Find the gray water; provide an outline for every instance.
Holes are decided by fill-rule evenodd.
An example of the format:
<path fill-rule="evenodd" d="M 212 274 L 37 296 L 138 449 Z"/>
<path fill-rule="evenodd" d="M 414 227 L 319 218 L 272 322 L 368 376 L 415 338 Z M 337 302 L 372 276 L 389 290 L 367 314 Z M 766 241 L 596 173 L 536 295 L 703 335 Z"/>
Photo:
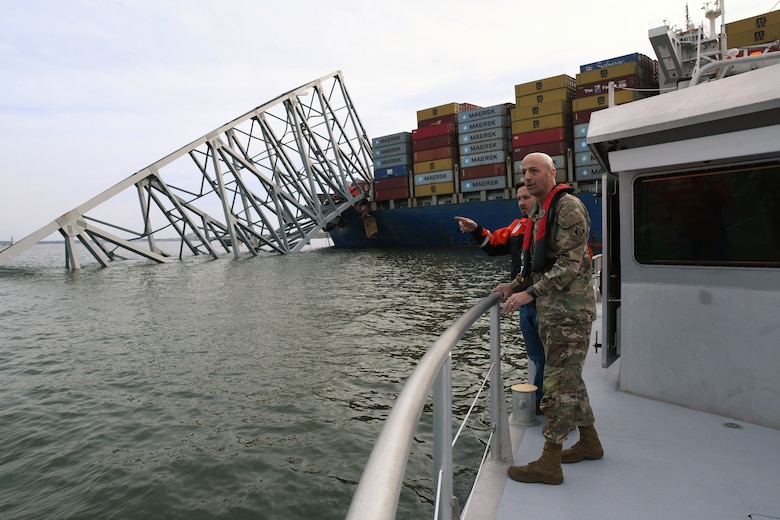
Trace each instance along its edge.
<path fill-rule="evenodd" d="M 40 244 L 0 269 L 0 517 L 8 519 L 110 518 L 343 519 L 373 443 L 403 383 L 436 337 L 508 275 L 508 258 L 490 258 L 478 250 L 340 250 L 324 247 L 293 255 L 211 259 L 192 256 L 163 266 L 131 259 L 102 269 L 85 261 L 82 271 L 65 271 L 62 244 Z M 428 405 L 411 453 L 397 518 L 433 518 L 432 439 Z M 488 368 L 488 321 L 484 318 L 465 336 L 454 355 L 456 410 L 465 411 Z M 480 405 L 456 448 L 456 492 L 463 505 L 487 439 L 487 411 Z M 525 358 L 517 344 L 504 350 L 508 386 L 524 374 Z M 504 345 L 517 340 L 516 317 L 503 316 Z"/>

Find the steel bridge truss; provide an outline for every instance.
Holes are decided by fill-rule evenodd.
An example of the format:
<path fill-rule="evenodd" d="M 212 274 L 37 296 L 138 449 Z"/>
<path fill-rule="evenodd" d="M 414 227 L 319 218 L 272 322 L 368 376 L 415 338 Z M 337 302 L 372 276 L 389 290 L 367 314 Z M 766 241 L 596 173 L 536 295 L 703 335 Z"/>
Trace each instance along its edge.
<path fill-rule="evenodd" d="M 336 221 L 343 212 L 366 197 L 371 177 L 372 156 L 371 145 L 346 90 L 341 72 L 335 72 L 282 95 L 234 120 L 136 173 L 0 253 L 0 265 L 57 231 L 64 237 L 66 268 L 80 269 L 76 245 L 77 239 L 101 266 L 109 266 L 113 260 L 137 255 L 161 263 L 188 255 L 209 255 L 216 259 L 222 254 L 286 253 L 299 251 L 329 223 Z M 122 219 L 110 217 L 127 213 L 136 216 Z M 116 211 L 129 207 L 131 211 Z"/>

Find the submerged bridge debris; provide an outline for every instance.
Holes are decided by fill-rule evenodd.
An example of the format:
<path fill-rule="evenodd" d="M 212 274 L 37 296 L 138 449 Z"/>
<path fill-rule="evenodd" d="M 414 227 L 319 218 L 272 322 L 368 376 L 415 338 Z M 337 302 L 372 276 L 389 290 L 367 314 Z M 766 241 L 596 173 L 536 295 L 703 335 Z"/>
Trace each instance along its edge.
<path fill-rule="evenodd" d="M 128 256 L 140 256 L 159 263 L 168 262 L 185 254 L 218 256 L 231 252 L 236 257 L 245 254 L 297 252 L 352 205 L 364 199 L 371 178 L 372 154 L 370 142 L 345 87 L 342 72 L 338 71 L 292 90 L 252 110 L 141 170 L 58 218 L 29 236 L 0 251 L 0 266 L 57 231 L 65 238 L 65 268 L 79 269 L 81 264 L 77 251 L 77 240 L 100 265 L 106 267 L 114 260 Z M 117 220 L 112 215 L 126 214 L 111 209 L 129 204 L 136 209 L 131 221 Z"/>

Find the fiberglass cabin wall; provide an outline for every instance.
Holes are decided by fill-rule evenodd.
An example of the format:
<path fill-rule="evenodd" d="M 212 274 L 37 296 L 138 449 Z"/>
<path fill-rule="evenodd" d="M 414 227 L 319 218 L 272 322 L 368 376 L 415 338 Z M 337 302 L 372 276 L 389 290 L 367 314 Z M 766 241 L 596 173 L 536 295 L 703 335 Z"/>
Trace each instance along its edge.
<path fill-rule="evenodd" d="M 780 193 L 780 162 L 768 165 L 718 169 L 710 173 L 680 171 L 663 175 L 620 174 L 621 221 L 635 224 L 621 228 L 621 297 L 619 331 L 621 343 L 621 389 L 757 423 L 780 428 L 780 408 L 778 372 L 780 368 L 780 239 L 780 207 L 773 199 L 773 193 Z"/>
<path fill-rule="evenodd" d="M 616 341 L 620 358 L 620 384 L 621 390 L 780 429 L 780 208 L 780 64 L 598 112 L 591 119 L 587 142 L 617 181 L 616 194 L 605 197 L 616 206 L 620 230 L 606 242 L 607 253 L 620 260 L 610 275 L 617 290 Z"/>

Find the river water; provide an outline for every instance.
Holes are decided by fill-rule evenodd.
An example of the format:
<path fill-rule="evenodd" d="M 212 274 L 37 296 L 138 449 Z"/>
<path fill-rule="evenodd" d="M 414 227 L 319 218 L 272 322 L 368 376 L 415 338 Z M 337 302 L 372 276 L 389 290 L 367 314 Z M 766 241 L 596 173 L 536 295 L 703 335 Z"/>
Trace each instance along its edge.
<path fill-rule="evenodd" d="M 39 244 L 0 269 L 0 515 L 7 519 L 76 518 L 343 519 L 374 441 L 404 381 L 439 334 L 508 275 L 509 258 L 491 258 L 476 250 L 340 250 L 320 244 L 299 254 L 217 259 L 190 257 L 160 266 L 143 260 L 120 261 L 106 269 L 85 261 L 80 271 L 65 270 L 63 244 Z M 433 518 L 432 438 L 428 404 L 415 439 L 400 500 L 397 518 Z M 457 411 L 465 411 L 489 366 L 488 320 L 484 317 L 464 338 L 453 355 Z M 480 405 L 456 447 L 456 494 L 463 505 L 487 439 L 487 410 Z M 503 316 L 504 370 L 507 386 L 523 378 L 526 365 L 514 316 Z"/>

